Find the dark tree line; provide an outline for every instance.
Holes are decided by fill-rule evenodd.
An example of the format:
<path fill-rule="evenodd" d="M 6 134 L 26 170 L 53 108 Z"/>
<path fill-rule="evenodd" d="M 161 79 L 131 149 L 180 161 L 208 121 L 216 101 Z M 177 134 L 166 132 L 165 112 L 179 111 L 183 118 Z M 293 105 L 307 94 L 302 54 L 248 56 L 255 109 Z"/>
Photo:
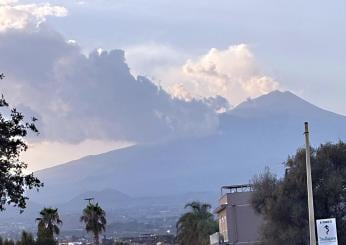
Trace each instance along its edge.
<path fill-rule="evenodd" d="M 9 105 L 3 95 L 0 98 L 0 211 L 4 210 L 6 205 L 11 205 L 19 207 L 22 211 L 26 206 L 28 198 L 25 194 L 26 189 L 40 188 L 43 184 L 32 174 L 25 174 L 24 171 L 27 167 L 27 164 L 20 160 L 20 156 L 28 147 L 24 139 L 29 132 L 38 133 L 38 131 L 35 125 L 36 118 L 32 118 L 29 122 L 25 121 L 23 114 L 19 112 L 14 108 L 9 108 Z M 1 72 L 0 76 L 0 80 L 4 79 L 4 76 Z"/>
<path fill-rule="evenodd" d="M 15 241 L 7 239 L 2 239 L 0 236 L 0 245 L 37 245 L 37 244 L 34 239 L 31 233 L 27 233 L 26 231 L 23 231 L 21 235 L 21 239 L 19 241 Z"/>
<path fill-rule="evenodd" d="M 265 244 L 271 245 L 282 244 L 289 244 L 302 245 L 308 244 L 309 239 L 308 226 L 307 194 L 306 187 L 305 150 L 299 149 L 294 156 L 289 157 L 285 164 L 286 172 L 283 178 L 279 178 L 267 170 L 262 174 L 257 176 L 253 179 L 254 193 L 252 200 L 252 204 L 256 211 L 264 217 L 265 221 L 261 231 L 262 238 Z M 342 142 L 335 144 L 326 143 L 316 149 L 312 149 L 311 161 L 315 216 L 316 219 L 331 218 L 336 218 L 337 222 L 338 236 L 339 244 L 346 244 L 346 144 Z"/>

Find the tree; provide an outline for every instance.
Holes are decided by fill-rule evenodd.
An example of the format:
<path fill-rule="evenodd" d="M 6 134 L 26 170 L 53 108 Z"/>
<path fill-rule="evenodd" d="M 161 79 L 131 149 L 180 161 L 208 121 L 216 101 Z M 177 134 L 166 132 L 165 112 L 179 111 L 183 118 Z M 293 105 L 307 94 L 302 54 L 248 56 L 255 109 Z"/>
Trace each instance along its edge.
<path fill-rule="evenodd" d="M 15 245 L 15 242 L 12 240 L 7 239 L 2 243 L 5 245 Z"/>
<path fill-rule="evenodd" d="M 176 226 L 177 230 L 177 243 L 180 245 L 205 245 L 209 244 L 209 236 L 214 233 L 218 231 L 218 224 L 214 219 L 212 213 L 209 211 L 211 207 L 209 204 L 197 202 L 187 203 L 184 208 L 189 208 L 190 210 L 181 216 L 177 222 Z"/>
<path fill-rule="evenodd" d="M 17 242 L 17 245 L 35 245 L 35 241 L 31 233 L 29 233 L 25 231 L 23 231 L 21 235 L 21 237 L 20 241 Z"/>
<path fill-rule="evenodd" d="M 38 244 L 46 244 L 44 245 L 52 244 L 56 244 L 54 237 L 54 235 L 59 235 L 60 231 L 59 227 L 62 223 L 62 221 L 61 221 L 58 213 L 58 209 L 50 208 L 44 208 L 40 213 L 40 217 L 35 220 L 38 222 L 38 231 L 37 236 L 38 236 L 37 240 Z"/>
<path fill-rule="evenodd" d="M 261 233 L 264 243 L 269 245 L 274 244 L 308 244 L 309 239 L 308 226 L 308 216 L 306 182 L 305 149 L 299 149 L 294 156 L 289 157 L 284 164 L 286 168 L 286 173 L 282 178 L 278 178 L 267 169 L 263 174 L 254 177 L 253 181 L 254 193 L 251 201 L 255 211 L 262 215 L 265 221 L 262 228 Z M 313 185 L 315 217 L 317 219 L 335 217 L 337 221 L 338 235 L 339 244 L 346 244 L 346 144 L 342 142 L 335 144 L 326 143 L 315 149 L 311 150 L 312 179 Z"/>
<path fill-rule="evenodd" d="M 82 215 L 79 220 L 85 224 L 85 230 L 89 233 L 93 233 L 94 237 L 94 244 L 98 245 L 99 243 L 99 238 L 101 233 L 105 231 L 107 222 L 106 219 L 106 215 L 104 210 L 96 203 L 95 205 L 91 203 L 89 203 L 83 211 Z"/>
<path fill-rule="evenodd" d="M 24 174 L 23 171 L 27 168 L 27 164 L 20 160 L 20 155 L 28 149 L 28 147 L 24 140 L 30 130 L 35 133 L 39 133 L 35 125 L 36 118 L 32 118 L 31 122 L 24 122 L 24 116 L 14 108 L 9 110 L 9 105 L 2 95 L 0 98 L 0 211 L 4 210 L 6 205 L 11 204 L 18 207 L 22 210 L 26 207 L 26 203 L 28 198 L 25 194 L 26 189 L 40 188 L 42 184 L 39 179 L 38 179 L 31 174 Z M 4 78 L 4 74 L 0 74 L 0 81 Z"/>

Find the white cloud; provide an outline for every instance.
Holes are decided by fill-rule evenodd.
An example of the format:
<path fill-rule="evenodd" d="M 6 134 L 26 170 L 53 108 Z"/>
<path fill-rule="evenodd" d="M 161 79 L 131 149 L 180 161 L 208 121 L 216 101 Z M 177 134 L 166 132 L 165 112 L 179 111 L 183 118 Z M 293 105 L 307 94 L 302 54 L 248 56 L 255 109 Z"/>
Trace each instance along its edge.
<path fill-rule="evenodd" d="M 131 75 L 122 50 L 114 50 L 110 51 L 96 50 L 88 55 L 82 53 L 78 43 L 71 44 L 59 34 L 47 28 L 37 28 L 36 32 L 19 30 L 0 33 L 0 67 L 7 77 L 0 84 L 0 91 L 5 94 L 11 104 L 16 105 L 20 110 L 39 117 L 41 138 L 45 140 L 74 143 L 78 143 L 85 140 L 122 140 L 134 142 L 143 142 L 163 140 L 179 137 L 185 137 L 213 132 L 217 128 L 218 118 L 214 109 L 215 103 L 193 100 L 187 101 L 174 98 L 165 91 L 144 77 L 135 77 Z"/>
<path fill-rule="evenodd" d="M 173 91 L 173 95 L 179 97 L 189 96 L 186 98 L 191 99 L 191 96 L 198 98 L 218 95 L 227 98 L 231 104 L 236 105 L 250 97 L 256 97 L 280 88 L 280 84 L 269 76 L 263 74 L 257 61 L 247 45 L 242 44 L 231 46 L 224 50 L 212 49 L 206 54 L 194 59 L 187 60 L 184 65 L 166 70 L 160 74 L 162 80 L 171 81 L 165 86 L 167 91 Z M 178 84 L 178 88 L 174 82 Z M 180 90 L 182 93 L 178 94 Z"/>
<path fill-rule="evenodd" d="M 146 43 L 144 44 L 132 45 L 124 47 L 126 59 L 131 67 L 131 73 L 135 75 L 139 74 L 154 77 L 158 74 L 163 70 L 174 65 L 178 65 L 188 58 L 188 55 L 181 51 L 169 45 L 154 43 Z"/>
<path fill-rule="evenodd" d="M 18 2 L 18 0 L 0 0 L 0 5 L 5 5 L 12 4 Z"/>
<path fill-rule="evenodd" d="M 188 101 L 190 101 L 194 99 L 191 93 L 188 92 L 184 87 L 182 83 L 177 83 L 167 88 L 167 90 L 173 97 Z"/>
<path fill-rule="evenodd" d="M 62 17 L 67 15 L 67 11 L 64 7 L 60 6 L 52 5 L 48 3 L 40 4 L 20 4 L 16 1 L 6 0 L 2 0 L 0 3 L 0 32 L 2 32 L 13 29 L 17 29 L 34 28 L 38 26 L 42 23 L 46 21 L 46 17 L 51 16 Z"/>
<path fill-rule="evenodd" d="M 69 39 L 68 41 L 67 39 L 67 43 L 71 45 L 77 45 L 77 41 L 73 39 Z"/>

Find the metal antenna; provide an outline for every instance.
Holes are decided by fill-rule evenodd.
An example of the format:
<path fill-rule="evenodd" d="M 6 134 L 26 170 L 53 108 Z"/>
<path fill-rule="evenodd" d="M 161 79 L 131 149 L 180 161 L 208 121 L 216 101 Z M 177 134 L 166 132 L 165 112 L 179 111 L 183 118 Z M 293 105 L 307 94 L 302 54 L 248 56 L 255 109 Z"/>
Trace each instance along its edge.
<path fill-rule="evenodd" d="M 91 201 L 95 199 L 92 197 L 88 198 L 83 199 L 87 201 L 88 201 L 89 204 L 91 204 Z"/>

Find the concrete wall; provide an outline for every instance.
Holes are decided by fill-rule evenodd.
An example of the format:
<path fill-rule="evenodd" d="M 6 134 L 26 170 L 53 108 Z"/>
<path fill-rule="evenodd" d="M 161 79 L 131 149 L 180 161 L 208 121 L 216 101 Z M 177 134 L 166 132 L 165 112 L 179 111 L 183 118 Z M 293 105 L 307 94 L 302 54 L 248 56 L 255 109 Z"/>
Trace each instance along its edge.
<path fill-rule="evenodd" d="M 218 216 L 219 220 L 219 231 L 222 236 L 224 240 L 225 241 L 229 241 L 229 237 L 228 233 L 229 221 L 228 223 L 229 217 L 227 217 L 227 209 L 225 209 L 221 211 Z"/>
<path fill-rule="evenodd" d="M 259 230 L 262 223 L 262 218 L 256 214 L 252 207 L 250 203 L 251 192 L 238 192 L 234 193 L 228 193 L 221 197 L 219 201 L 220 205 L 223 204 L 227 204 L 226 208 L 217 214 L 220 220 L 226 217 L 227 223 L 228 237 L 225 237 L 225 242 L 228 242 L 232 244 L 243 244 L 245 241 L 245 244 L 256 244 L 253 242 L 259 241 Z M 227 202 L 224 201 L 227 200 Z"/>

